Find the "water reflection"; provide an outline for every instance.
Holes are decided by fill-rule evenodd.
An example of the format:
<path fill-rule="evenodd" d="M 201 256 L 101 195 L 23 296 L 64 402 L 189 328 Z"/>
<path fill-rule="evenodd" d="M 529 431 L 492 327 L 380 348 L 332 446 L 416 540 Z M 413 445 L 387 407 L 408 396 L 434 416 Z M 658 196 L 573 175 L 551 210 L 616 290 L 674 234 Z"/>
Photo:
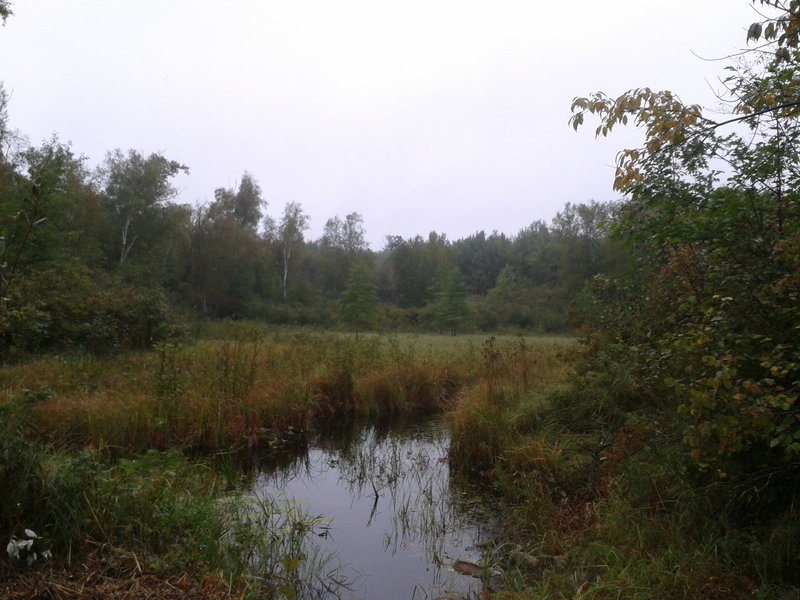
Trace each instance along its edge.
<path fill-rule="evenodd" d="M 440 422 L 431 422 L 398 430 L 364 428 L 350 435 L 321 439 L 303 456 L 279 468 L 263 470 L 256 479 L 255 490 L 259 496 L 302 505 L 309 514 L 324 515 L 330 524 L 316 538 L 322 550 L 335 553 L 343 578 L 349 581 L 349 590 L 339 589 L 338 594 L 344 598 L 399 600 L 435 598 L 451 592 L 464 597 L 477 594 L 481 589 L 481 581 L 453 571 L 452 564 L 458 559 L 480 560 L 480 548 L 490 538 L 494 528 L 490 515 L 476 490 L 464 482 L 450 477 L 447 461 L 448 434 Z"/>

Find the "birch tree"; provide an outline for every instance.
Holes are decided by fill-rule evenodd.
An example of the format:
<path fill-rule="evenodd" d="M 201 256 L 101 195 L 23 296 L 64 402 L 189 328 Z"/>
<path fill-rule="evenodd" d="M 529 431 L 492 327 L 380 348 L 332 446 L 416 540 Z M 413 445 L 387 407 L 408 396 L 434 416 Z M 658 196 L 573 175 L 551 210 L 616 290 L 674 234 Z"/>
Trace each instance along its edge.
<path fill-rule="evenodd" d="M 285 301 L 287 293 L 290 264 L 293 255 L 304 243 L 303 233 L 308 227 L 308 217 L 303 211 L 301 205 L 297 202 L 291 202 L 286 205 L 279 225 L 278 232 L 283 267 L 281 281 L 282 296 Z"/>
<path fill-rule="evenodd" d="M 119 244 L 118 264 L 122 266 L 128 258 L 137 241 L 143 233 L 136 225 L 145 217 L 164 208 L 168 201 L 177 196 L 177 191 L 169 180 L 180 172 L 188 172 L 188 167 L 154 152 L 146 157 L 133 149 L 124 154 L 118 149 L 109 153 L 99 171 L 103 183 L 106 205 L 114 220 Z"/>

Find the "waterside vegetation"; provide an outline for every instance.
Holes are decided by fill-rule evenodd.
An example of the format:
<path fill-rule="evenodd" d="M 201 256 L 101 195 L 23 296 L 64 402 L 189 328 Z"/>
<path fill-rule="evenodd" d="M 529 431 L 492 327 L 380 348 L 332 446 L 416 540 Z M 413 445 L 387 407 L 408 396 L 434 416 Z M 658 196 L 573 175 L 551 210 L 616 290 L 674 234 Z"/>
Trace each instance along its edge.
<path fill-rule="evenodd" d="M 2 484 L 12 491 L 0 505 L 3 530 L 10 536 L 35 531 L 40 551 L 28 566 L 27 555 L 4 562 L 3 573 L 19 586 L 40 569 L 69 568 L 95 560 L 138 576 L 185 577 L 199 583 L 213 573 L 211 592 L 222 590 L 230 597 L 314 595 L 324 586 L 325 558 L 316 554 L 308 539 L 322 522 L 314 516 L 267 501 L 255 501 L 248 491 L 248 465 L 258 458 L 304 448 L 312 435 L 335 426 L 441 413 L 483 379 L 510 382 L 523 372 L 532 386 L 546 374 L 551 381 L 565 371 L 562 355 L 571 346 L 568 338 L 533 340 L 520 337 L 480 342 L 468 336 L 382 336 L 275 330 L 254 324 L 209 324 L 202 339 L 192 344 L 163 343 L 146 352 L 130 352 L 104 357 L 83 354 L 42 357 L 0 369 L 3 393 Z M 45 549 L 53 559 L 41 562 Z"/>

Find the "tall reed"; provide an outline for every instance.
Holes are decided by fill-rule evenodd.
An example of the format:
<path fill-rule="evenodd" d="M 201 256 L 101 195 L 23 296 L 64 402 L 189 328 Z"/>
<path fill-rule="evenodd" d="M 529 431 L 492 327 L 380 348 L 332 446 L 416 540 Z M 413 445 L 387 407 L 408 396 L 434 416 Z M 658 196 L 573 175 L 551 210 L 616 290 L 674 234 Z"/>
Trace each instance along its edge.
<path fill-rule="evenodd" d="M 302 435 L 339 419 L 358 418 L 383 418 L 393 415 L 441 410 L 460 388 L 475 381 L 479 375 L 473 346 L 468 343 L 435 350 L 425 342 L 404 345 L 395 338 L 330 334 L 242 332 L 232 339 L 206 339 L 190 345 L 164 341 L 149 353 L 130 353 L 101 359 L 83 356 L 49 357 L 0 370 L 0 382 L 7 399 L 27 389 L 49 389 L 53 398 L 34 407 L 32 435 L 38 440 L 71 449 L 101 448 L 115 455 L 177 446 L 212 451 L 252 448 L 288 435 Z"/>

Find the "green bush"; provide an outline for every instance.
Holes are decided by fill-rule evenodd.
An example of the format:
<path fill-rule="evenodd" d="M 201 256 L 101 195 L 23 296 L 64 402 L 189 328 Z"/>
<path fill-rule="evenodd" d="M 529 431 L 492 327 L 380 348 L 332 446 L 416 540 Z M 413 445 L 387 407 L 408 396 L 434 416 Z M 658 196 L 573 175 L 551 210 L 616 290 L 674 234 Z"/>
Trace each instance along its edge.
<path fill-rule="evenodd" d="M 45 352 L 77 348 L 95 352 L 105 352 L 125 348 L 145 348 L 157 341 L 176 335 L 180 330 L 163 293 L 156 289 L 144 288 L 126 284 L 112 277 L 94 275 L 85 267 L 73 264 L 62 269 L 51 269 L 30 274 L 11 290 L 10 297 L 0 309 L 0 346 L 9 357 L 36 352 Z"/>

